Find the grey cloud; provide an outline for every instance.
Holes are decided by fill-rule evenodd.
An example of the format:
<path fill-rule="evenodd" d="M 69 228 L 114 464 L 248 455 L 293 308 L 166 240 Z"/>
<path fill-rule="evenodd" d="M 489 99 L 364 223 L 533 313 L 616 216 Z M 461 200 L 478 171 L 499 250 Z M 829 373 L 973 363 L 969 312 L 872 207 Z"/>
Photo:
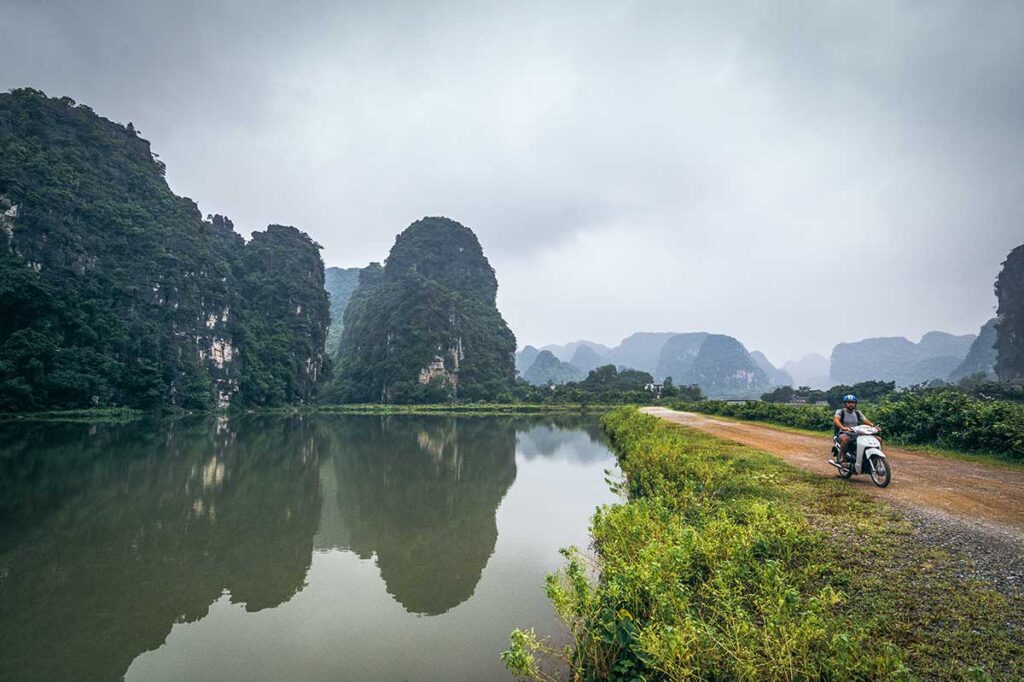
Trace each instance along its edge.
<path fill-rule="evenodd" d="M 972 332 L 992 313 L 991 284 L 1002 258 L 1022 237 L 1024 130 L 1024 6 L 1018 2 L 516 3 L 28 2 L 5 0 L 0 25 L 0 88 L 28 85 L 79 99 L 112 119 L 135 122 L 167 164 L 173 189 L 197 200 L 202 211 L 226 213 L 246 232 L 274 221 L 300 225 L 324 245 L 327 262 L 349 266 L 384 257 L 397 231 L 424 214 L 446 214 L 477 230 L 501 279 L 501 305 L 523 344 L 586 337 L 612 343 L 635 329 L 704 329 L 733 333 L 779 362 L 857 335 L 917 335 L 931 328 Z M 865 330 L 834 328 L 835 263 L 844 257 L 874 318 Z"/>

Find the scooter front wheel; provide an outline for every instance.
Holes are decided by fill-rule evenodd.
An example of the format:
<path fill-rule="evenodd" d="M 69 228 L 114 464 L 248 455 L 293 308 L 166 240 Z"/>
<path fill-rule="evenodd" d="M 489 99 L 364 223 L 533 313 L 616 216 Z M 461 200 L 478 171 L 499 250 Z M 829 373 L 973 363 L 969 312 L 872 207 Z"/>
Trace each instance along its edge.
<path fill-rule="evenodd" d="M 871 457 L 869 463 L 871 470 L 871 479 L 878 487 L 883 488 L 887 487 L 891 480 L 891 470 L 887 462 L 886 458 L 876 455 Z"/>

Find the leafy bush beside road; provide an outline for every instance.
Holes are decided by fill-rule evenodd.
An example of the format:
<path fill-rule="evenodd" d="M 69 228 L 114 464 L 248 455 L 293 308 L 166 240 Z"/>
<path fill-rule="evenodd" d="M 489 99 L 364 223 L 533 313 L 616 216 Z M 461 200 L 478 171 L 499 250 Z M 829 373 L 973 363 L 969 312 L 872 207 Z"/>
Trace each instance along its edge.
<path fill-rule="evenodd" d="M 898 443 L 937 446 L 964 452 L 988 452 L 1024 461 L 1024 404 L 1001 400 L 982 400 L 950 387 L 924 390 L 910 390 L 893 393 L 875 406 L 861 407 L 869 418 L 883 426 L 885 434 Z M 823 406 L 793 405 L 756 401 L 741 403 L 726 403 L 719 400 L 675 404 L 674 408 L 685 410 L 819 431 L 831 431 L 833 410 Z"/>
<path fill-rule="evenodd" d="M 884 425 L 886 431 L 903 443 L 941 446 L 964 452 L 990 452 L 1009 456 L 1024 462 L 1024 405 L 1002 400 L 987 401 L 973 398 L 957 390 L 940 389 L 926 392 L 908 392 L 896 394 L 879 406 L 877 420 Z"/>

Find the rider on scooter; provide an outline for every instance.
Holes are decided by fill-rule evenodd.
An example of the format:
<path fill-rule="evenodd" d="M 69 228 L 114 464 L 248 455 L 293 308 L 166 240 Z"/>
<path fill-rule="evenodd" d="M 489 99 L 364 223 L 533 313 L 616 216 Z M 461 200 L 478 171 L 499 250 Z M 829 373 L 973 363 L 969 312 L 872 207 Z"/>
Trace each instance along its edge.
<path fill-rule="evenodd" d="M 834 417 L 834 425 L 839 438 L 840 448 L 840 458 L 845 457 L 847 452 L 847 447 L 851 437 L 856 438 L 853 434 L 853 428 L 864 424 L 875 427 L 875 424 L 865 417 L 857 408 L 858 399 L 853 393 L 843 396 L 844 407 L 836 410 Z"/>

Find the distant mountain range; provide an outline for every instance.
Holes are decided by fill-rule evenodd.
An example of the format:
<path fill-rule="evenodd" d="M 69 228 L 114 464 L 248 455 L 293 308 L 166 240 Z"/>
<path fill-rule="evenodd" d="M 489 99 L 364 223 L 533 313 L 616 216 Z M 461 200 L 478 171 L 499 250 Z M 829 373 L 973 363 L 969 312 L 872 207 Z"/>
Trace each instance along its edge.
<path fill-rule="evenodd" d="M 612 349 L 602 344 L 585 340 L 580 340 L 562 344 L 549 344 L 537 349 L 539 351 L 549 351 L 557 358 L 562 361 L 571 362 L 577 351 L 581 348 L 587 348 L 593 351 L 600 357 L 607 357 Z"/>
<path fill-rule="evenodd" d="M 598 367 L 608 364 L 609 350 L 602 346 L 603 353 L 593 346 L 586 344 L 580 344 L 576 349 L 570 360 L 570 364 L 574 366 L 584 373 L 588 373 Z"/>
<path fill-rule="evenodd" d="M 789 386 L 793 385 L 793 378 L 791 374 L 783 368 L 776 368 L 761 351 L 753 351 L 750 354 L 756 365 L 764 371 L 768 379 L 769 384 L 774 387 L 781 386 Z"/>
<path fill-rule="evenodd" d="M 330 322 L 325 349 L 329 357 L 336 357 L 343 329 L 343 314 L 351 297 L 358 285 L 361 268 L 350 268 L 328 267 L 325 271 L 325 289 L 328 294 L 330 302 Z"/>
<path fill-rule="evenodd" d="M 794 387 L 806 386 L 815 389 L 826 389 L 832 385 L 829 379 L 829 360 L 818 354 L 809 354 L 797 361 L 789 361 L 783 364 L 783 368 L 792 378 Z"/>
<path fill-rule="evenodd" d="M 705 332 L 639 332 L 626 337 L 619 345 L 612 347 L 586 340 L 537 347 L 527 346 L 516 355 L 516 366 L 521 375 L 532 383 L 562 383 L 584 377 L 595 368 L 608 364 L 651 373 L 658 382 L 670 376 L 677 385 L 697 384 L 709 397 L 730 398 L 755 397 L 777 386 L 806 386 L 819 389 L 871 380 L 895 381 L 900 387 L 939 380 L 956 381 L 965 376 L 980 372 L 992 378 L 995 359 L 995 320 L 989 320 L 977 334 L 955 335 L 937 331 L 927 332 L 917 344 L 903 337 L 872 338 L 836 345 L 830 360 L 818 354 L 811 354 L 776 368 L 761 351 L 748 351 L 741 342 L 730 336 Z"/>
<path fill-rule="evenodd" d="M 548 345 L 541 348 L 527 346 L 517 354 L 516 365 L 524 379 L 536 385 L 580 380 L 597 367 L 610 365 L 649 372 L 659 382 L 670 376 L 677 385 L 698 384 L 707 395 L 714 397 L 755 397 L 775 386 L 789 384 L 792 380 L 786 372 L 773 366 L 761 352 L 751 353 L 734 337 L 704 332 L 686 333 L 664 332 L 639 332 L 631 335 L 613 348 L 583 339 L 562 345 Z"/>
<path fill-rule="evenodd" d="M 586 373 L 569 363 L 559 360 L 550 350 L 539 351 L 527 370 L 523 374 L 523 378 L 531 384 L 539 386 L 554 384 L 558 385 L 573 381 L 577 381 L 585 378 Z"/>
<path fill-rule="evenodd" d="M 982 373 L 988 379 L 995 379 L 996 348 L 997 336 L 996 324 L 997 320 L 992 318 L 982 326 L 977 337 L 971 345 L 965 358 L 953 371 L 948 378 L 952 381 L 956 381 L 968 375 Z"/>
<path fill-rule="evenodd" d="M 872 338 L 850 343 L 840 343 L 833 349 L 830 367 L 830 377 L 832 384 L 853 384 L 861 381 L 876 380 L 895 381 L 898 386 L 909 386 L 939 379 L 946 380 L 963 362 L 977 336 L 973 334 L 957 336 L 942 332 L 933 331 L 925 334 L 917 344 L 902 337 L 890 337 Z"/>

